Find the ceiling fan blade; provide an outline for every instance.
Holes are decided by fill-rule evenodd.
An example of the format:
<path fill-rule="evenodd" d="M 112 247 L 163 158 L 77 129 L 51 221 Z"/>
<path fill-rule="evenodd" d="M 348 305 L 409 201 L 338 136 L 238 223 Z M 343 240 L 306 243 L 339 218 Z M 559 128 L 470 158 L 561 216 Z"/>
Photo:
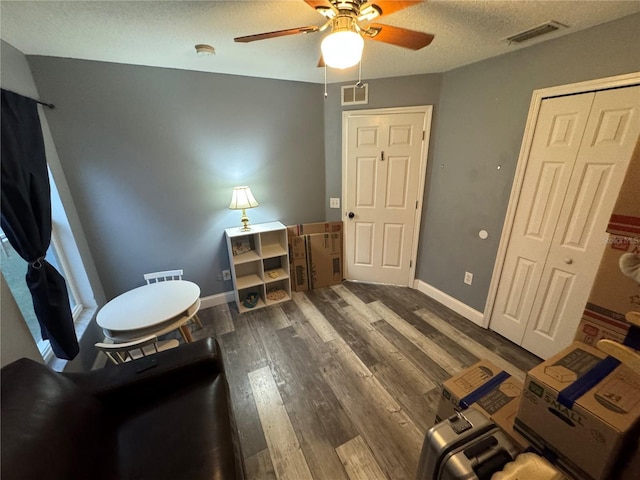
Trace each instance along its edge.
<path fill-rule="evenodd" d="M 434 35 L 393 26 L 378 24 L 371 24 L 368 31 L 378 31 L 374 34 L 367 34 L 368 37 L 374 40 L 414 50 L 418 50 L 429 45 L 434 38 Z"/>
<path fill-rule="evenodd" d="M 305 27 L 301 27 L 290 29 L 276 31 L 257 34 L 234 38 L 234 42 L 246 43 L 261 40 L 297 34 L 304 33 L 313 33 L 318 31 L 320 27 L 314 26 L 307 26 Z"/>
<path fill-rule="evenodd" d="M 311 8 L 315 9 L 318 7 L 326 7 L 331 8 L 331 3 L 327 0 L 305 0 L 303 1 L 311 7 Z"/>
<path fill-rule="evenodd" d="M 423 0 L 406 0 L 408 1 L 400 0 L 373 0 L 371 3 L 376 5 L 382 9 L 382 15 L 388 15 L 398 11 L 412 6 L 423 2 Z"/>

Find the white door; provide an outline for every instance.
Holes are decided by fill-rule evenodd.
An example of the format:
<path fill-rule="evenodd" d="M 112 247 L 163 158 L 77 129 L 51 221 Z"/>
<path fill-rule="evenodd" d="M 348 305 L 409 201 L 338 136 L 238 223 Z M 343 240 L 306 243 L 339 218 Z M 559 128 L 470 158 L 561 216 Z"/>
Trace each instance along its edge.
<path fill-rule="evenodd" d="M 503 269 L 490 326 L 494 330 L 542 358 L 548 358 L 569 344 L 573 338 L 592 285 L 605 245 L 605 230 L 640 130 L 640 86 L 557 98 L 545 99 L 542 103 L 531 148 L 530 155 Z"/>
<path fill-rule="evenodd" d="M 345 218 L 345 279 L 409 286 L 415 268 L 414 264 L 421 203 L 426 169 L 426 145 L 428 112 L 424 110 L 418 112 L 373 114 L 348 112 L 344 119 L 343 197 Z"/>
<path fill-rule="evenodd" d="M 595 93 L 543 100 L 538 119 L 512 231 L 490 325 L 492 329 L 516 343 L 521 344 L 545 264 L 582 138 Z"/>

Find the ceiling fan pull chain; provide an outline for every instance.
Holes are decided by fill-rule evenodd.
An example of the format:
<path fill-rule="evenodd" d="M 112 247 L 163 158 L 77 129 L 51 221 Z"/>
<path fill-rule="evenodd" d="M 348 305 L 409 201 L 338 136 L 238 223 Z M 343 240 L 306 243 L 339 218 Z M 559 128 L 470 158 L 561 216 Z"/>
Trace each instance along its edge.
<path fill-rule="evenodd" d="M 324 96 L 325 100 L 328 96 L 327 89 L 327 66 L 325 63 L 324 70 Z"/>
<path fill-rule="evenodd" d="M 357 81 L 356 86 L 357 88 L 361 88 L 363 87 L 362 78 L 362 56 L 359 63 L 359 72 L 358 83 Z"/>

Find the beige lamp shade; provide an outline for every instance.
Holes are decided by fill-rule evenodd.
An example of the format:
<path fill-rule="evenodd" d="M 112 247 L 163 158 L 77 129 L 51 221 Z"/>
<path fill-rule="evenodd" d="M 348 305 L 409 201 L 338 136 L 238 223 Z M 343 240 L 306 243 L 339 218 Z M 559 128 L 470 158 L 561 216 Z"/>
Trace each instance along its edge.
<path fill-rule="evenodd" d="M 231 202 L 228 209 L 237 210 L 258 207 L 259 205 L 248 186 L 239 186 L 234 188 Z"/>
<path fill-rule="evenodd" d="M 250 229 L 249 224 L 248 226 L 249 219 L 246 213 L 245 209 L 257 207 L 259 205 L 248 186 L 239 186 L 234 188 L 231 202 L 228 209 L 237 210 L 242 210 L 242 214 L 241 221 L 243 225 L 242 231 L 249 231 Z"/>

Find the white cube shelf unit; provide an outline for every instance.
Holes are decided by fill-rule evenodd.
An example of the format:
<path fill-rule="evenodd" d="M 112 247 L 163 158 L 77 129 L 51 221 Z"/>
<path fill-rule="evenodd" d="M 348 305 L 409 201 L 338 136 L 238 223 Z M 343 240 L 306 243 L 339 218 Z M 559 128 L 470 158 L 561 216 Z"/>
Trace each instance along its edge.
<path fill-rule="evenodd" d="M 242 227 L 237 227 L 225 229 L 228 250 L 229 254 L 235 301 L 240 313 L 284 302 L 291 299 L 291 289 L 289 273 L 289 259 L 286 227 L 280 221 L 260 224 L 251 225 L 251 231 L 242 231 Z M 252 293 L 258 294 L 258 301 L 254 308 L 249 308 L 244 305 L 245 298 Z"/>

